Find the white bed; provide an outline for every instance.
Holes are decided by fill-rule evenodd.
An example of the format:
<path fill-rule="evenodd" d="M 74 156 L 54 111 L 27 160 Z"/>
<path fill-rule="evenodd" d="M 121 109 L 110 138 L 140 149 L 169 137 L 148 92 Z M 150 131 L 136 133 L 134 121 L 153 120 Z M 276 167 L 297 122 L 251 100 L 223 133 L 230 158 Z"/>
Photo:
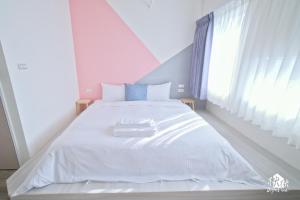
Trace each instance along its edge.
<path fill-rule="evenodd" d="M 160 102 L 149 101 L 121 102 L 105 102 L 97 101 L 72 122 L 72 123 L 51 145 L 20 168 L 13 176 L 8 179 L 8 191 L 10 196 L 21 195 L 35 188 L 40 188 L 52 184 L 76 183 L 89 181 L 104 182 L 116 182 L 145 183 L 161 181 L 187 181 L 236 183 L 264 187 L 264 181 L 240 154 L 235 151 L 230 144 L 203 119 L 180 101 L 175 100 Z M 147 138 L 121 138 L 112 136 L 112 128 L 117 121 L 125 117 L 138 118 L 153 118 L 158 125 L 159 132 L 155 136 Z"/>

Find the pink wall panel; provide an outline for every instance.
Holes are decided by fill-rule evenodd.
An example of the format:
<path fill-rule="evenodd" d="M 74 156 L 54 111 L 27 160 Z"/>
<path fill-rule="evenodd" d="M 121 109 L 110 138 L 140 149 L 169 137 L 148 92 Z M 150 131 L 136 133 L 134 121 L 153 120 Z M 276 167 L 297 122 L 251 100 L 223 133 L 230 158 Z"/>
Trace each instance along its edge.
<path fill-rule="evenodd" d="M 100 82 L 113 83 L 122 83 L 126 82 L 131 83 L 135 82 L 161 64 L 134 34 L 121 19 L 104 0 L 70 0 L 70 5 L 72 25 L 77 69 L 80 94 L 80 98 L 92 98 L 94 99 L 101 98 Z"/>

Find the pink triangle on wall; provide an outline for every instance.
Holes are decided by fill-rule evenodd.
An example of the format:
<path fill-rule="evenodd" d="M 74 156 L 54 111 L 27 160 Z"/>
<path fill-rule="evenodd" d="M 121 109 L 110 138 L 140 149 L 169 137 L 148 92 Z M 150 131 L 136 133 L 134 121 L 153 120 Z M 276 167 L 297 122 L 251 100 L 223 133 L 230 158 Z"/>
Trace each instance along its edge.
<path fill-rule="evenodd" d="M 160 65 L 159 61 L 153 55 L 106 2 L 105 0 L 90 0 L 86 1 L 80 0 L 70 0 L 70 6 L 75 53 L 79 88 L 80 97 L 95 99 L 101 98 L 101 90 L 100 83 L 133 83 Z"/>

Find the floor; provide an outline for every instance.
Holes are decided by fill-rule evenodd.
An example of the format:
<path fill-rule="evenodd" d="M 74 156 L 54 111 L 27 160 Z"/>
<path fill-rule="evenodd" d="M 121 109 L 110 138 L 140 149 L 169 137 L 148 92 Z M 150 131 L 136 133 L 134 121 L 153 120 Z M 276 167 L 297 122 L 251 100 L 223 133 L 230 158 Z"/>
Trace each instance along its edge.
<path fill-rule="evenodd" d="M 6 179 L 15 171 L 13 170 L 0 170 L 0 200 L 7 200 L 9 199 L 7 195 L 6 184 Z"/>
<path fill-rule="evenodd" d="M 228 140 L 231 144 L 253 167 L 257 172 L 263 176 L 268 179 L 275 174 L 278 173 L 282 176 L 289 181 L 289 189 L 295 189 L 300 191 L 300 171 L 293 167 L 288 164 L 255 143 L 242 134 L 237 130 L 228 125 L 222 121 L 218 118 L 206 111 L 199 111 L 198 113 L 207 121 L 224 137 Z"/>
<path fill-rule="evenodd" d="M 207 120 L 223 137 L 225 137 L 240 154 L 247 159 L 250 164 L 262 175 L 266 178 L 270 177 L 276 173 L 278 173 L 289 180 L 289 190 L 293 190 L 300 191 L 300 172 L 294 168 L 290 166 L 262 148 L 257 145 L 241 134 L 238 131 L 227 125 L 217 118 L 207 112 L 198 112 L 201 116 Z M 13 171 L 0 171 L 0 200 L 7 200 L 8 198 L 6 192 L 5 184 L 5 180 Z M 43 189 L 38 191 L 32 191 L 31 194 L 44 194 Z M 109 186 L 108 189 L 104 187 L 106 191 L 115 189 L 114 186 Z M 300 195 L 297 191 L 297 198 L 289 198 L 292 199 L 300 199 L 298 195 Z M 72 191 L 66 187 L 66 191 Z M 56 190 L 54 185 L 52 190 Z M 78 192 L 78 186 L 76 190 Z M 272 197 L 276 197 L 277 194 Z M 25 200 L 28 196 L 24 198 Z M 52 188 L 50 187 L 48 190 Z"/>

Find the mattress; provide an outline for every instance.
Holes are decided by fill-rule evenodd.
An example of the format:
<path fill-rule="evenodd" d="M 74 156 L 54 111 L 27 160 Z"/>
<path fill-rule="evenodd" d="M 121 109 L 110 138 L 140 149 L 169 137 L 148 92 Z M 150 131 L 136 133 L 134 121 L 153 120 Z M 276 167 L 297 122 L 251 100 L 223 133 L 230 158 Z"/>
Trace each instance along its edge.
<path fill-rule="evenodd" d="M 231 182 L 252 185 L 264 186 L 264 181 L 246 160 L 210 125 L 201 117 L 179 101 L 175 100 L 162 102 L 156 101 L 107 102 L 97 101 L 75 119 L 63 133 L 58 136 L 54 142 L 19 169 L 13 176 L 8 179 L 8 191 L 10 196 L 22 194 L 30 190 L 53 184 L 79 183 L 88 181 L 144 183 L 163 181 L 179 181 L 183 180 L 202 181 Z M 122 138 L 112 136 L 113 127 L 119 120 L 124 118 L 139 119 L 152 119 L 157 123 L 158 131 L 154 136 L 145 138 Z"/>

